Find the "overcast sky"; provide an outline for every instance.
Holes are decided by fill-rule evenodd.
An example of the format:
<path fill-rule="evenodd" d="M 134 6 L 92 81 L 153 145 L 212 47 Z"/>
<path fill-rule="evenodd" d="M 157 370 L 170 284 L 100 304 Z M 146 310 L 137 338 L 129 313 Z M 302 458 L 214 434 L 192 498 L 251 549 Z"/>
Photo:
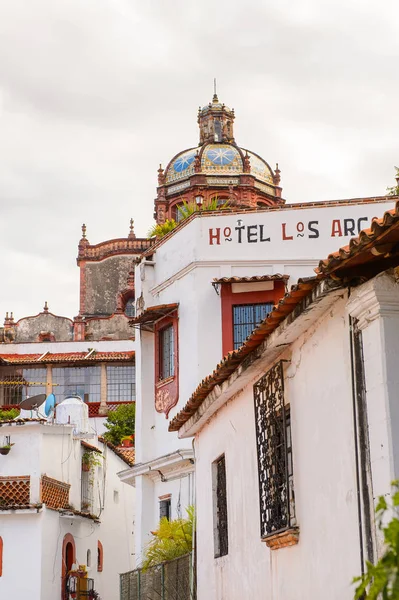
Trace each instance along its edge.
<path fill-rule="evenodd" d="M 238 143 L 262 155 L 273 167 L 278 161 L 282 172 L 283 195 L 290 203 L 378 195 L 394 182 L 394 165 L 399 163 L 399 1 L 355 0 L 244 0 L 217 1 L 201 0 L 0 0 L 0 195 L 1 217 L 0 257 L 1 271 L 0 320 L 8 309 L 16 318 L 40 312 L 46 299 L 52 312 L 74 317 L 78 312 L 78 270 L 75 260 L 83 221 L 91 244 L 128 234 L 130 217 L 135 219 L 137 235 L 145 235 L 151 225 L 159 162 L 165 165 L 176 152 L 197 145 L 197 108 L 211 101 L 213 77 L 217 77 L 219 99 L 236 110 L 235 136 Z"/>

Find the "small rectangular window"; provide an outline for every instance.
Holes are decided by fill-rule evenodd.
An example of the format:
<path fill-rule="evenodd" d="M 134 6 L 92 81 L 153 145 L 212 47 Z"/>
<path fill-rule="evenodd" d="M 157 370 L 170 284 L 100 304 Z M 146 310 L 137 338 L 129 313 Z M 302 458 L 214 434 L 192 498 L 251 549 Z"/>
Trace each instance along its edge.
<path fill-rule="evenodd" d="M 170 325 L 160 330 L 159 335 L 159 379 L 163 380 L 168 378 L 174 376 L 174 330 L 173 325 Z"/>
<path fill-rule="evenodd" d="M 164 517 L 166 517 L 169 521 L 171 517 L 171 498 L 166 498 L 168 499 L 164 499 L 160 500 L 159 507 L 160 513 L 160 520 Z"/>
<path fill-rule="evenodd" d="M 233 335 L 234 349 L 238 349 L 245 341 L 246 339 L 261 322 L 271 311 L 273 308 L 273 303 L 262 303 L 258 304 L 250 304 L 233 306 Z"/>
<path fill-rule="evenodd" d="M 225 456 L 223 455 L 212 464 L 213 494 L 214 533 L 214 556 L 217 558 L 228 554 L 228 527 L 227 504 L 226 473 Z"/>

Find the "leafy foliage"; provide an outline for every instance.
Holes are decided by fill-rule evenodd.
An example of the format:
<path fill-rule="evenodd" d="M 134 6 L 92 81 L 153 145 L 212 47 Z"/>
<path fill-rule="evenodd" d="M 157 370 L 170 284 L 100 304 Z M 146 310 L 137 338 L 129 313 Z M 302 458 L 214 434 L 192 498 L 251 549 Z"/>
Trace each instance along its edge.
<path fill-rule="evenodd" d="M 390 195 L 394 196 L 395 195 L 399 195 L 399 179 L 398 181 L 399 175 L 399 167 L 395 167 L 396 174 L 395 175 L 397 183 L 395 186 L 387 188 L 387 194 Z"/>
<path fill-rule="evenodd" d="M 156 237 L 161 238 L 167 234 L 174 229 L 177 225 L 177 224 L 174 219 L 168 219 L 162 224 L 156 224 L 149 230 L 147 234 L 149 238 L 156 236 Z"/>
<path fill-rule="evenodd" d="M 145 570 L 152 566 L 177 558 L 191 552 L 195 519 L 193 506 L 187 507 L 187 519 L 181 519 L 169 520 L 164 516 L 160 521 L 158 531 L 153 532 L 153 538 L 147 547 L 142 567 Z"/>
<path fill-rule="evenodd" d="M 382 600 L 399 600 L 399 485 L 399 481 L 392 482 L 392 501 L 389 505 L 384 496 L 380 496 L 376 509 L 377 520 L 379 528 L 383 533 L 386 550 L 375 566 L 369 562 L 366 563 L 367 570 L 365 574 L 360 577 L 354 578 L 353 582 L 358 584 L 354 595 L 355 600 L 377 600 L 381 596 Z M 392 518 L 386 526 L 383 525 L 384 516 L 387 512 L 392 513 Z"/>
<path fill-rule="evenodd" d="M 19 416 L 20 412 L 20 410 L 16 408 L 13 408 L 9 410 L 0 410 L 0 421 L 7 420 L 12 420 Z"/>
<path fill-rule="evenodd" d="M 209 200 L 204 202 L 200 207 L 194 202 L 187 203 L 184 199 L 182 204 L 177 207 L 182 220 L 188 218 L 192 214 L 199 211 L 213 211 L 226 209 L 229 205 L 229 201 L 221 202 L 217 196 Z"/>
<path fill-rule="evenodd" d="M 120 405 L 116 410 L 110 412 L 104 424 L 107 431 L 104 435 L 104 438 L 108 441 L 117 446 L 121 443 L 123 437 L 134 435 L 135 427 L 135 403 L 134 402 L 127 404 Z"/>

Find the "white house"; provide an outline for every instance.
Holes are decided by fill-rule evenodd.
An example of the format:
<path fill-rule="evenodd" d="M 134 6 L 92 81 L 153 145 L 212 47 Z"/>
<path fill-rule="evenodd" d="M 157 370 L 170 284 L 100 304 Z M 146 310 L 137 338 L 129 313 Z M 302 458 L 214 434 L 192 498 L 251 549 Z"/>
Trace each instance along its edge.
<path fill-rule="evenodd" d="M 184 516 L 184 507 L 194 502 L 194 453 L 191 439 L 168 433 L 169 423 L 182 409 L 198 384 L 226 354 L 240 347 L 247 337 L 285 293 L 286 287 L 302 277 L 311 276 L 319 260 L 338 242 L 344 244 L 364 226 L 370 226 L 374 217 L 394 204 L 390 197 L 349 201 L 318 203 L 308 207 L 304 205 L 283 205 L 271 208 L 242 209 L 214 212 L 196 212 L 144 253 L 136 268 L 136 316 L 132 321 L 136 331 L 137 410 L 136 415 L 136 465 L 120 474 L 122 481 L 136 486 L 137 495 L 136 560 L 139 567 L 144 549 L 161 516 Z M 197 472 L 197 490 L 202 490 L 202 473 Z"/>
<path fill-rule="evenodd" d="M 199 600 L 237 600 L 248 597 L 258 600 L 306 600 L 315 598 L 349 600 L 355 595 L 351 580 L 362 572 L 366 560 L 375 561 L 381 553 L 381 542 L 373 514 L 378 495 L 390 496 L 390 483 L 399 476 L 398 356 L 399 352 L 399 203 L 370 228 L 319 264 L 318 276 L 295 284 L 240 348 L 223 359 L 199 385 L 170 424 L 170 431 L 177 432 L 181 441 L 193 439 L 196 465 L 197 555 L 197 596 Z"/>
<path fill-rule="evenodd" d="M 117 600 L 119 587 L 118 573 L 131 569 L 134 564 L 134 490 L 122 484 L 116 473 L 134 462 L 133 451 L 122 451 L 98 440 L 90 430 L 87 405 L 77 398 L 66 400 L 58 405 L 56 419 L 36 416 L 9 421 L 0 421 L 0 446 L 12 445 L 6 456 L 0 448 L 0 598 L 28 598 L 35 600 L 68 600 L 82 597 L 72 593 L 75 588 L 86 591 L 95 590 L 103 600 Z M 83 596 L 97 598 L 93 593 Z"/>

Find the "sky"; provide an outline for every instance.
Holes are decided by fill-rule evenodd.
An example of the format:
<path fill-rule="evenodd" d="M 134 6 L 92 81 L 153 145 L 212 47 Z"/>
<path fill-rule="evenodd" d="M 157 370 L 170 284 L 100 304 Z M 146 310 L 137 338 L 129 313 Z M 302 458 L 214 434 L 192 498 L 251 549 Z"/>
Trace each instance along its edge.
<path fill-rule="evenodd" d="M 165 165 L 177 152 L 198 144 L 197 109 L 212 99 L 214 76 L 217 80 L 219 100 L 236 109 L 235 136 L 237 143 L 258 153 L 272 165 L 280 164 L 284 197 L 289 203 L 383 195 L 387 186 L 394 185 L 394 165 L 399 165 L 399 3 L 395 0 L 288 0 L 218 0 L 144 0 L 0 0 L 0 264 L 1 268 L 0 319 L 10 310 L 16 319 L 40 312 L 46 300 L 52 313 L 73 317 L 78 314 L 79 272 L 75 262 L 82 223 L 86 223 L 90 244 L 128 235 L 130 218 L 134 217 L 136 234 L 144 237 L 151 226 L 159 163 Z"/>

